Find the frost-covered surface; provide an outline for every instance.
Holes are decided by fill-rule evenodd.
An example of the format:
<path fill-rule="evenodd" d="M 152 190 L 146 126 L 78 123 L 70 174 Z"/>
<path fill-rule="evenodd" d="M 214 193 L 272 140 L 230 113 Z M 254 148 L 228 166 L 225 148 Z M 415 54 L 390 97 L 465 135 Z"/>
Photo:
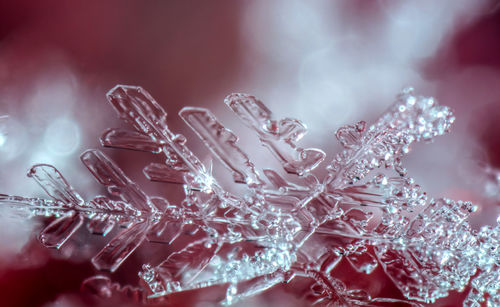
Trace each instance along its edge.
<path fill-rule="evenodd" d="M 227 288 L 223 304 L 230 304 L 297 277 L 310 278 L 312 285 L 307 296 L 311 302 L 329 305 L 383 305 L 406 302 L 411 305 L 431 303 L 455 290 L 470 292 L 463 305 L 477 306 L 486 299 L 490 306 L 500 306 L 500 226 L 487 226 L 475 233 L 466 220 L 477 208 L 469 202 L 430 198 L 406 173 L 400 158 L 409 152 L 411 143 L 430 140 L 447 132 L 454 120 L 451 111 L 431 98 L 415 96 L 410 88 L 402 92 L 393 106 L 370 127 L 364 122 L 341 127 L 335 135 L 344 148 L 327 166 L 328 176 L 318 179 L 312 172 L 325 158 L 325 153 L 318 149 L 300 147 L 298 143 L 307 131 L 305 125 L 297 119 L 278 119 L 255 97 L 243 94 L 231 94 L 224 101 L 245 124 L 256 133 L 261 142 L 281 164 L 284 170 L 258 169 L 237 144 L 238 138 L 207 109 L 186 107 L 180 111 L 180 116 L 231 173 L 235 183 L 247 185 L 246 193 L 239 195 L 226 191 L 203 163 L 187 146 L 185 136 L 172 132 L 168 127 L 166 113 L 143 88 L 132 86 L 117 86 L 108 93 L 108 100 L 119 115 L 132 129 L 108 129 L 100 139 L 104 146 L 144 151 L 165 155 L 165 164 L 153 163 L 144 167 L 144 173 L 150 180 L 184 184 L 185 200 L 172 205 L 167 199 L 149 196 L 112 161 L 98 150 L 87 150 L 81 157 L 82 162 L 110 194 L 85 201 L 52 165 L 35 165 L 27 174 L 38 182 L 51 199 L 42 199 L 0 195 L 0 203 L 15 210 L 21 217 L 52 216 L 58 217 L 40 232 L 39 239 L 45 246 L 59 248 L 84 224 L 93 233 L 105 236 L 117 225 L 124 228 L 91 260 L 96 268 L 113 272 L 145 241 L 171 244 L 177 248 L 159 264 L 144 264 L 139 276 L 143 282 L 142 292 L 127 288 L 123 289 L 102 276 L 87 279 L 83 285 L 109 297 L 113 291 L 129 291 L 134 299 L 153 300 L 177 292 L 219 285 Z M 365 289 L 349 289 L 334 270 L 343 258 L 361 275 L 369 275 L 380 268 L 401 292 L 403 299 L 375 297 Z"/>

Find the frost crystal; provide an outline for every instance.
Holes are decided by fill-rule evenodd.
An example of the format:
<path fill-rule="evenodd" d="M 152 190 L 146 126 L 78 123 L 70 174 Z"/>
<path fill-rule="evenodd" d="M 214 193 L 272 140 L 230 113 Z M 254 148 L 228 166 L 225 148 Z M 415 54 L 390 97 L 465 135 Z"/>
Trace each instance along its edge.
<path fill-rule="evenodd" d="M 165 110 L 141 87 L 119 85 L 112 89 L 106 97 L 121 118 L 131 126 L 132 130 L 108 129 L 101 139 L 103 146 L 143 151 L 165 155 L 165 164 L 153 163 L 144 167 L 144 174 L 151 180 L 184 184 L 185 200 L 178 204 L 171 204 L 164 198 L 149 196 L 127 177 L 113 161 L 97 150 L 85 151 L 80 159 L 111 196 L 98 196 L 85 202 L 52 165 L 35 165 L 28 173 L 42 188 L 51 199 L 42 199 L 0 195 L 0 203 L 13 209 L 21 216 L 57 217 L 38 235 L 44 246 L 59 248 L 84 224 L 93 233 L 105 236 L 117 225 L 124 227 L 91 261 L 98 270 L 114 271 L 145 241 L 170 244 L 175 248 L 160 264 L 144 264 L 139 275 L 145 287 L 142 291 L 121 287 L 100 275 L 84 281 L 83 287 L 108 298 L 117 291 L 135 299 L 153 300 L 177 292 L 219 285 L 225 289 L 223 304 L 230 304 L 263 291 L 277 284 L 299 278 L 309 279 L 311 286 L 305 295 L 311 302 L 329 305 L 378 305 L 431 303 L 453 291 L 469 291 L 464 306 L 478 306 L 486 300 L 490 306 L 500 306 L 500 226 L 486 226 L 476 233 L 466 221 L 476 207 L 470 203 L 445 199 L 429 199 L 401 165 L 401 159 L 414 142 L 427 141 L 448 131 L 454 120 L 451 111 L 431 98 L 415 96 L 411 89 L 404 90 L 390 109 L 370 127 L 364 122 L 341 127 L 335 135 L 344 148 L 327 167 L 329 175 L 320 180 L 311 172 L 325 159 L 325 152 L 315 149 L 298 147 L 297 143 L 306 133 L 306 126 L 298 120 L 286 118 L 277 121 L 260 100 L 245 94 L 230 94 L 224 101 L 248 127 L 255 131 L 261 142 L 281 164 L 287 176 L 276 170 L 257 168 L 237 143 L 238 137 L 221 123 L 208 109 L 185 107 L 179 115 L 230 172 L 235 182 L 245 184 L 247 188 L 244 196 L 228 192 L 212 176 L 211 172 L 187 146 L 185 136 L 170 131 Z M 363 289 L 349 289 L 344 276 L 336 274 L 335 269 L 342 260 L 361 276 L 383 271 L 400 291 L 405 299 L 377 297 Z M 295 176 L 293 182 L 285 178 Z"/>

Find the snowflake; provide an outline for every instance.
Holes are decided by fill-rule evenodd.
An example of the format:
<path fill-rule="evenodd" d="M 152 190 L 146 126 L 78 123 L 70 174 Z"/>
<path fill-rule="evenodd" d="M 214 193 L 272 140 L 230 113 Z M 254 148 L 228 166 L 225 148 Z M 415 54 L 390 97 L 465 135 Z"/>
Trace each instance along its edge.
<path fill-rule="evenodd" d="M 412 89 L 404 90 L 390 109 L 370 127 L 364 121 L 339 128 L 335 136 L 344 148 L 326 168 L 329 174 L 321 180 L 311 172 L 326 158 L 320 149 L 302 148 L 296 143 L 306 134 L 306 126 L 297 119 L 276 119 L 258 98 L 244 94 L 230 94 L 224 101 L 244 124 L 256 132 L 260 141 L 281 164 L 288 176 L 271 169 L 258 170 L 243 150 L 237 145 L 238 137 L 222 125 L 208 109 L 187 107 L 178 113 L 209 149 L 230 171 L 235 182 L 247 186 L 243 196 L 228 192 L 217 182 L 212 173 L 186 145 L 186 137 L 170 131 L 164 109 L 142 87 L 118 85 L 106 97 L 120 117 L 131 126 L 132 130 L 108 129 L 101 138 L 103 146 L 143 151 L 165 155 L 165 163 L 151 163 L 144 168 L 144 173 L 150 180 L 183 184 L 185 197 L 180 204 L 172 204 L 164 198 L 149 196 L 101 151 L 89 150 L 81 154 L 81 161 L 110 194 L 85 201 L 54 166 L 44 164 L 34 165 L 28 173 L 42 188 L 51 199 L 0 195 L 0 203 L 23 217 L 56 217 L 38 236 L 45 247 L 60 248 L 84 224 L 92 233 L 105 236 L 116 226 L 124 227 L 91 261 L 98 270 L 113 272 L 145 241 L 170 244 L 176 248 L 159 264 L 144 264 L 139 275 L 144 285 L 142 289 L 123 288 L 100 275 L 87 279 L 83 286 L 95 289 L 106 297 L 116 291 L 129 291 L 129 297 L 150 301 L 178 292 L 218 285 L 224 287 L 226 294 L 222 304 L 230 304 L 259 293 L 277 284 L 290 282 L 296 278 L 307 278 L 311 285 L 303 295 L 312 303 L 334 306 L 432 303 L 454 291 L 470 291 L 463 306 L 478 306 L 485 301 L 491 306 L 500 306 L 500 226 L 486 226 L 476 233 L 466 221 L 476 207 L 468 202 L 429 198 L 406 172 L 400 160 L 414 142 L 430 140 L 449 131 L 454 118 L 450 110 L 430 98 L 415 96 Z M 343 259 L 360 275 L 369 275 L 381 269 L 401 292 L 403 299 L 374 297 L 365 289 L 349 289 L 334 270 Z"/>

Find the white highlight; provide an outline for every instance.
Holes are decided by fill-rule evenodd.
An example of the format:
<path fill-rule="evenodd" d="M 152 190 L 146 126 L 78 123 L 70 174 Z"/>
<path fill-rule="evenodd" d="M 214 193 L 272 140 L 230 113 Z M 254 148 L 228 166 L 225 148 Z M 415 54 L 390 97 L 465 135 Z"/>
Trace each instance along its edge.
<path fill-rule="evenodd" d="M 65 117 L 61 117 L 53 122 L 47 127 L 44 138 L 44 144 L 47 150 L 56 155 L 64 156 L 73 154 L 80 144 L 80 127 L 73 121 Z"/>

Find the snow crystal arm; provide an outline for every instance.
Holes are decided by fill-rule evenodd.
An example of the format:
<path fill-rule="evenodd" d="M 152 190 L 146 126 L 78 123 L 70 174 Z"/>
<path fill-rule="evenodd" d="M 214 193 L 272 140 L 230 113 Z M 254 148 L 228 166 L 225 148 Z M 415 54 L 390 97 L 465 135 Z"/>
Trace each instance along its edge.
<path fill-rule="evenodd" d="M 59 248 L 80 228 L 83 223 L 84 219 L 80 213 L 76 212 L 69 212 L 69 213 L 55 220 L 45 227 L 39 235 L 39 239 L 44 246 L 51 248 Z"/>
<path fill-rule="evenodd" d="M 32 167 L 28 173 L 28 176 L 34 179 L 44 190 L 47 194 L 55 200 L 67 204 L 71 204 L 74 206 L 80 206 L 84 201 L 68 183 L 65 179 L 56 168 L 50 165 L 44 164 L 39 164 Z"/>
<path fill-rule="evenodd" d="M 107 96 L 109 101 L 122 119 L 132 124 L 135 129 L 140 133 L 148 136 L 155 142 L 159 144 L 163 144 L 162 151 L 167 157 L 166 164 L 170 167 L 166 169 L 150 165 L 145 168 L 144 173 L 150 178 L 162 181 L 170 181 L 180 182 L 180 176 L 190 189 L 200 189 L 207 192 L 214 193 L 218 197 L 220 201 L 224 201 L 228 199 L 228 193 L 222 189 L 200 161 L 188 148 L 185 144 L 186 140 L 183 135 L 176 135 L 171 132 L 168 127 L 166 121 L 167 114 L 156 101 L 152 98 L 150 94 L 140 87 L 119 85 L 108 92 Z M 225 201 L 229 206 L 233 203 Z"/>
<path fill-rule="evenodd" d="M 155 210 L 154 206 L 150 201 L 148 196 L 132 181 L 124 174 L 122 170 L 101 152 L 96 150 L 88 150 L 81 155 L 81 159 L 84 164 L 102 185 L 106 186 L 111 194 L 118 196 L 126 202 L 130 204 L 135 208 L 142 211 L 149 212 Z"/>
<path fill-rule="evenodd" d="M 470 203 L 445 199 L 430 200 L 415 182 L 405 175 L 400 160 L 413 142 L 430 140 L 447 132 L 454 119 L 449 109 L 436 104 L 433 99 L 414 96 L 411 90 L 404 91 L 389 111 L 368 128 L 364 121 L 340 128 L 335 135 L 344 149 L 328 167 L 328 177 L 320 182 L 311 172 L 326 156 L 321 150 L 300 148 L 296 145 L 306 132 L 305 124 L 293 119 L 275 120 L 264 104 L 253 96 L 238 94 L 229 95 L 224 102 L 250 127 L 256 131 L 262 143 L 276 156 L 287 172 L 302 176 L 291 181 L 274 170 L 264 170 L 262 178 L 247 156 L 237 145 L 238 138 L 221 124 L 210 111 L 202 108 L 185 108 L 179 113 L 183 119 L 232 173 L 235 180 L 254 188 L 245 196 L 237 196 L 223 190 L 212 176 L 211 167 L 207 169 L 187 147 L 185 138 L 168 130 L 166 111 L 141 87 L 118 85 L 108 93 L 107 98 L 120 117 L 132 125 L 135 130 L 109 129 L 102 135 L 101 142 L 105 146 L 165 154 L 165 164 L 151 163 L 143 169 L 148 179 L 184 184 L 185 199 L 178 204 L 170 204 L 166 199 L 147 196 L 113 161 L 97 150 L 84 151 L 80 159 L 96 178 L 118 201 L 101 195 L 85 203 L 56 169 L 49 165 L 35 165 L 28 173 L 52 199 L 25 198 L 0 194 L 0 203 L 19 215 L 56 217 L 40 234 L 40 240 L 47 247 L 60 248 L 88 219 L 87 228 L 93 233 L 105 236 L 117 225 L 124 227 L 91 261 L 100 270 L 115 271 L 145 240 L 171 244 L 169 253 L 161 264 L 144 265 L 140 277 L 148 288 L 149 299 L 177 292 L 212 287 L 227 290 L 223 304 L 229 304 L 261 292 L 278 283 L 291 281 L 295 276 L 312 279 L 305 289 L 308 302 L 358 306 L 414 305 L 410 300 L 431 303 L 453 291 L 472 289 L 465 303 L 475 306 L 485 301 L 492 306 L 500 305 L 499 226 L 482 228 L 478 233 L 465 220 L 474 209 Z M 344 265 L 350 266 L 348 275 L 372 276 L 384 273 L 409 301 L 389 298 L 371 298 L 372 294 L 361 289 L 348 289 L 342 280 L 350 277 L 338 276 Z M 102 277 L 95 277 L 84 284 L 91 290 L 109 294 L 119 287 Z M 381 167 L 392 168 L 402 176 L 373 173 L 368 172 Z"/>
<path fill-rule="evenodd" d="M 90 211 L 93 215 L 89 215 L 90 220 L 87 225 L 88 230 L 95 234 L 105 236 L 113 227 L 116 224 L 126 227 L 129 225 L 142 221 L 143 217 L 141 217 L 142 212 L 128 204 L 121 201 L 115 201 L 103 196 L 98 196 L 86 204 L 84 212 Z"/>
<path fill-rule="evenodd" d="M 2 194 L 0 194 L 0 204 L 4 207 L 14 210 L 13 213 L 21 217 L 46 216 L 60 216 L 65 214 L 74 209 L 66 206 L 59 202 L 52 201 L 39 198 L 28 198 L 17 196 L 13 196 Z"/>
<path fill-rule="evenodd" d="M 285 118 L 279 121 L 273 120 L 271 111 L 259 100 L 253 96 L 242 94 L 232 94 L 226 97 L 225 102 L 241 119 L 247 125 L 256 131 L 261 141 L 277 158 L 281 163 L 287 172 L 301 175 L 308 172 L 316 167 L 325 158 L 325 153 L 318 149 L 304 149 L 296 146 L 296 143 L 303 137 L 307 130 L 304 124 L 298 120 Z"/>
<path fill-rule="evenodd" d="M 40 241 L 47 247 L 55 248 L 59 248 L 82 226 L 85 217 L 90 219 L 88 226 L 89 230 L 104 235 L 110 231 L 116 221 L 133 220 L 134 210 L 129 208 L 125 205 L 120 205 L 109 200 L 102 202 L 97 199 L 89 203 L 84 203 L 83 199 L 76 193 L 57 169 L 50 165 L 40 164 L 32 167 L 27 176 L 34 178 L 37 182 L 54 200 L 53 202 L 37 199 L 26 199 L 19 197 L 5 196 L 1 197 L 0 202 L 7 204 L 16 209 L 26 210 L 32 215 L 54 216 L 58 217 L 42 230 L 39 236 Z"/>
<path fill-rule="evenodd" d="M 131 227 L 122 231 L 97 254 L 92 260 L 93 264 L 100 270 L 107 270 L 112 272 L 117 269 L 126 258 L 135 251 L 145 239 L 153 225 L 152 214 L 159 213 L 152 200 L 133 182 L 123 173 L 121 169 L 102 153 L 96 150 L 88 150 L 82 154 L 81 159 L 90 171 L 102 185 L 107 186 L 110 193 L 119 197 L 136 209 L 140 210 L 144 216 L 133 223 Z"/>
<path fill-rule="evenodd" d="M 108 100 L 120 117 L 132 125 L 139 132 L 149 136 L 155 141 L 164 144 L 163 151 L 167 156 L 167 159 L 176 161 L 180 159 L 195 176 L 202 182 L 209 182 L 209 175 L 203 165 L 199 160 L 185 145 L 186 139 L 181 135 L 176 135 L 169 130 L 166 119 L 168 115 L 150 94 L 140 87 L 132 86 L 118 85 L 108 92 L 107 96 Z M 170 156 L 175 153 L 175 157 Z"/>
<path fill-rule="evenodd" d="M 92 260 L 92 262 L 97 269 L 113 272 L 134 252 L 145 239 L 149 229 L 150 225 L 149 221 L 143 221 L 133 225 L 129 228 L 123 230 L 98 253 Z"/>
<path fill-rule="evenodd" d="M 206 245 L 204 240 L 191 243 L 183 249 L 170 255 L 166 260 L 154 268 L 149 265 L 144 266 L 140 276 L 149 287 L 152 293 L 151 297 L 163 296 L 173 292 L 183 291 L 201 287 L 194 282 L 215 256 L 220 248 L 219 244 Z M 213 284 L 206 284 L 203 286 L 209 286 Z"/>
<path fill-rule="evenodd" d="M 398 98 L 397 102 L 373 125 L 365 130 L 365 124 L 361 122 L 354 126 L 346 126 L 339 129 L 336 136 L 345 149 L 342 153 L 338 155 L 328 167 L 331 175 L 326 181 L 327 185 L 339 188 L 346 184 L 354 182 L 364 177 L 369 171 L 380 166 L 393 167 L 402 174 L 406 171 L 400 166 L 400 158 L 409 151 L 409 146 L 414 142 L 423 140 L 427 141 L 448 131 L 454 120 L 452 113 L 447 107 L 437 105 L 433 98 L 415 97 L 412 89 L 406 89 Z"/>
<path fill-rule="evenodd" d="M 172 254 L 162 263 L 154 268 L 149 265 L 144 266 L 140 275 L 149 287 L 152 293 L 150 297 L 164 296 L 170 293 L 229 283 L 234 289 L 228 290 L 225 303 L 233 303 L 238 299 L 261 292 L 275 284 L 284 280 L 284 273 L 289 267 L 293 258 L 288 251 L 277 248 L 263 248 L 253 256 L 248 256 L 241 247 L 229 246 L 223 246 L 216 244 L 205 244 L 208 242 L 202 240 L 191 244 L 182 250 Z"/>
<path fill-rule="evenodd" d="M 82 225 L 85 217 L 90 218 L 89 229 L 94 230 L 101 228 L 98 232 L 104 234 L 108 232 L 114 224 L 114 221 L 118 219 L 124 219 L 125 214 L 124 207 L 118 207 L 110 202 L 111 206 L 104 207 L 95 202 L 85 204 L 83 200 L 67 182 L 57 169 L 50 165 L 35 165 L 31 169 L 28 175 L 36 180 L 39 185 L 54 199 L 54 203 L 35 199 L 24 199 L 17 197 L 3 197 L 2 202 L 9 202 L 11 206 L 23 207 L 28 210 L 31 214 L 36 215 L 41 214 L 59 216 L 56 220 L 52 221 L 48 226 L 43 229 L 39 236 L 40 241 L 47 247 L 60 248 Z"/>
<path fill-rule="evenodd" d="M 238 137 L 220 123 L 211 112 L 206 109 L 200 108 L 186 107 L 181 110 L 179 114 L 184 121 L 192 128 L 205 144 L 212 152 L 232 173 L 234 181 L 248 184 L 250 186 L 258 186 L 264 184 L 255 169 L 253 164 L 248 157 L 236 144 Z"/>
<path fill-rule="evenodd" d="M 162 144 L 160 142 L 156 141 L 149 136 L 139 132 L 120 129 L 115 128 L 113 129 L 109 129 L 104 132 L 100 139 L 103 146 L 110 147 L 127 149 L 157 153 L 161 151 Z"/>
<path fill-rule="evenodd" d="M 84 202 L 83 200 L 67 182 L 57 169 L 50 165 L 40 164 L 32 167 L 27 176 L 34 178 L 39 185 L 44 189 L 46 193 L 56 201 L 59 201 L 66 205 L 75 209 L 79 209 Z M 46 227 L 42 231 L 39 236 L 40 241 L 47 247 L 54 248 L 59 248 L 80 228 L 83 223 L 84 218 L 79 211 L 70 211 L 52 222 Z"/>
<path fill-rule="evenodd" d="M 59 202 L 37 198 L 27 198 L 16 196 L 12 196 L 0 194 L 0 204 L 15 210 L 23 216 L 31 217 L 35 216 L 54 217 L 58 217 L 70 214 L 72 212 L 76 211 L 88 218 L 105 215 L 121 223 L 127 224 L 134 220 L 138 214 L 138 212 L 124 203 L 112 201 L 103 197 L 99 197 L 79 207 L 77 207 Z"/>

